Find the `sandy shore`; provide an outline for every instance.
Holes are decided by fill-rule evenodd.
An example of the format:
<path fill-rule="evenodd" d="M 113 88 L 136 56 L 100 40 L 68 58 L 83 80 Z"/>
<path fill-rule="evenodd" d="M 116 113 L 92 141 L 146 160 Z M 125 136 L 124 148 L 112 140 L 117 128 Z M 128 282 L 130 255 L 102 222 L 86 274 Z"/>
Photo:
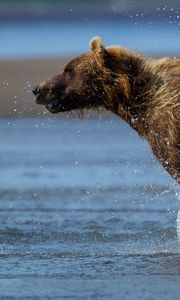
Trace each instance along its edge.
<path fill-rule="evenodd" d="M 40 116 L 44 115 L 45 109 L 41 106 L 39 106 L 35 103 L 33 95 L 31 91 L 32 87 L 46 79 L 52 75 L 57 73 L 62 70 L 64 65 L 70 58 L 62 58 L 58 59 L 47 59 L 39 60 L 41 59 L 27 60 L 0 60 L 0 117 L 11 117 L 36 116 Z"/>

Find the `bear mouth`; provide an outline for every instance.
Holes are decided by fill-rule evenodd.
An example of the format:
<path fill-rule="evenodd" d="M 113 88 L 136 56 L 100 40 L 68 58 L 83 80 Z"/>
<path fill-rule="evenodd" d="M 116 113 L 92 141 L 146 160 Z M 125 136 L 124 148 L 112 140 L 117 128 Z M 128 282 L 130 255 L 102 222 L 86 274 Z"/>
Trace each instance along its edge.
<path fill-rule="evenodd" d="M 60 103 L 58 99 L 55 99 L 46 104 L 45 105 L 46 108 L 49 112 L 54 114 L 55 113 L 67 111 L 67 109 Z"/>
<path fill-rule="evenodd" d="M 57 112 L 61 111 L 61 105 L 60 105 L 58 100 L 56 99 L 54 100 L 53 100 L 46 104 L 45 106 L 48 111 L 52 113 L 59 113 Z"/>
<path fill-rule="evenodd" d="M 35 96 L 35 100 L 36 104 L 45 106 L 45 107 L 49 112 L 54 114 L 55 113 L 62 112 L 67 110 L 61 102 L 63 101 L 63 97 L 60 98 L 62 99 L 59 99 L 53 95 L 50 97 L 49 98 L 49 94 L 45 93 L 42 89 L 36 89 L 36 88 L 31 92 L 33 92 Z"/>

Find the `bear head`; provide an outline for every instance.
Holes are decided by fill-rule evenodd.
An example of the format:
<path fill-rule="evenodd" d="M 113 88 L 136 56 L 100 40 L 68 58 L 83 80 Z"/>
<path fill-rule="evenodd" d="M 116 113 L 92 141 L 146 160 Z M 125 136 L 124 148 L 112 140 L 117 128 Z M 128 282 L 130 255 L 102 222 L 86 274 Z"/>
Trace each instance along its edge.
<path fill-rule="evenodd" d="M 63 72 L 54 76 L 38 85 L 33 90 L 33 92 L 36 97 L 36 103 L 43 105 L 52 113 L 55 113 L 80 109 L 87 109 L 103 107 L 114 112 L 116 111 L 119 100 L 123 103 L 126 102 L 130 94 L 130 85 L 127 67 L 127 63 L 125 60 L 125 49 L 118 47 L 118 56 L 116 47 L 111 47 L 105 48 L 100 38 L 101 37 L 94 37 L 90 42 L 90 51 L 80 55 L 69 62 L 65 67 Z M 118 57 L 122 55 L 122 60 Z"/>

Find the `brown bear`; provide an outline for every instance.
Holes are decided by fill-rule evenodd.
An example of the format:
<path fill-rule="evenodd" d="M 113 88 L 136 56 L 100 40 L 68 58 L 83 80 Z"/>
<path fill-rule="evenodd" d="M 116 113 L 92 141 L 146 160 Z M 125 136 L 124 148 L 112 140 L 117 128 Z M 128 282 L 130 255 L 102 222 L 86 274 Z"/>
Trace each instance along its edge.
<path fill-rule="evenodd" d="M 179 59 L 164 58 L 160 59 L 156 59 L 148 58 L 119 46 L 112 46 L 105 48 L 99 37 L 94 37 L 90 42 L 90 51 L 75 58 L 66 65 L 62 74 L 58 74 L 37 86 L 33 91 L 36 97 L 36 103 L 44 105 L 52 113 L 88 108 L 88 109 L 102 107 L 113 112 L 123 119 L 143 137 L 147 139 L 151 147 L 153 152 L 163 166 L 178 183 L 180 183 L 180 63 Z"/>

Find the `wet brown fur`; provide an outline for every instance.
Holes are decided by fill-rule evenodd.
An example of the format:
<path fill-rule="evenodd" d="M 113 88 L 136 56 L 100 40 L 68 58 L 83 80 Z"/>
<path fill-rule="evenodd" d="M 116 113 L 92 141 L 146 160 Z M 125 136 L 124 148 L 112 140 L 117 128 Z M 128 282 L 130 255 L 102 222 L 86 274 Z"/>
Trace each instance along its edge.
<path fill-rule="evenodd" d="M 58 105 L 55 107 L 47 107 L 49 111 L 53 113 L 78 109 L 104 107 L 108 110 L 112 111 L 123 119 L 143 137 L 146 138 L 150 145 L 154 154 L 169 173 L 174 178 L 180 183 L 180 61 L 169 58 L 157 59 L 147 58 L 138 54 L 118 46 L 104 48 L 100 38 L 96 37 L 91 40 L 90 45 L 91 51 L 79 56 L 70 62 L 65 68 L 63 73 L 55 76 L 39 85 L 38 88 L 45 93 L 37 96 L 37 103 L 46 105 L 54 99 L 58 97 Z"/>

